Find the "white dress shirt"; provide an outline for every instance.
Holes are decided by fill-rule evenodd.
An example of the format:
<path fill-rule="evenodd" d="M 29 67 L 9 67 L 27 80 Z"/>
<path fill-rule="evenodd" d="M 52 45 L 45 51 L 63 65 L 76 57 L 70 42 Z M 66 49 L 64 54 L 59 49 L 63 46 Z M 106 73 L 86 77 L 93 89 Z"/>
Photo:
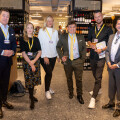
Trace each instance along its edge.
<path fill-rule="evenodd" d="M 58 38 L 58 31 L 56 30 L 53 31 L 53 28 L 50 28 L 46 27 L 49 33 L 50 34 L 48 35 L 49 34 L 45 31 L 47 30 L 40 29 L 38 34 L 38 38 L 40 42 L 41 46 L 42 54 L 41 53 L 41 58 L 47 57 L 50 58 L 56 57 L 58 54 L 57 53 L 56 46 L 59 39 Z M 51 40 L 49 36 L 49 35 L 51 36 Z"/>
<path fill-rule="evenodd" d="M 8 40 L 9 38 L 9 34 L 8 30 L 9 26 L 7 24 L 6 27 L 1 23 L 0 22 L 0 27 L 3 31 L 5 34 L 6 35 L 7 35 L 7 38 L 4 38 Z M 4 49 L 1 54 L 2 56 L 4 53 Z M 8 33 L 8 35 L 6 34 Z M 4 35 L 4 37 L 5 37 L 5 36 Z"/>
<path fill-rule="evenodd" d="M 119 36 L 116 34 L 118 33 L 116 33 L 113 40 L 111 48 L 111 53 L 110 58 L 111 56 L 111 61 L 114 62 L 115 61 L 115 57 L 117 52 L 120 45 L 120 33 Z M 118 41 L 116 43 L 116 39 L 119 37 Z"/>
<path fill-rule="evenodd" d="M 74 44 L 73 45 L 73 59 L 76 59 L 80 57 L 79 53 L 79 49 L 78 44 L 77 37 L 75 37 L 75 43 L 73 39 L 73 42 Z M 71 40 L 69 34 L 68 35 L 68 39 L 69 53 L 69 59 L 70 57 L 70 50 L 71 52 L 70 48 L 71 44 Z M 73 38 L 74 38 L 75 34 L 73 34 Z M 72 37 L 72 34 L 70 34 L 71 35 Z"/>

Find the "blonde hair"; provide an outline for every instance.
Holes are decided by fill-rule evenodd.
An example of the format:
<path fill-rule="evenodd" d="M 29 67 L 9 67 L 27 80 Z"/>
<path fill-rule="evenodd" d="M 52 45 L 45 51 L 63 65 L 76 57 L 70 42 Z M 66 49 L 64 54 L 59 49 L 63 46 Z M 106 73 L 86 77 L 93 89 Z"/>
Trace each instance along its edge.
<path fill-rule="evenodd" d="M 47 21 L 50 19 L 48 18 L 52 18 L 53 20 L 54 22 L 54 20 L 52 16 L 50 15 L 49 15 L 45 18 L 44 23 L 43 32 L 45 30 L 47 26 Z M 53 33 L 55 31 L 54 26 L 53 24 L 52 29 L 53 27 Z"/>
<path fill-rule="evenodd" d="M 34 30 L 34 25 L 30 22 L 29 22 L 27 23 L 26 24 L 24 29 L 24 33 L 23 31 L 24 35 L 23 35 L 24 41 L 28 42 L 29 39 L 27 33 L 27 27 L 30 23 L 33 27 Z"/>

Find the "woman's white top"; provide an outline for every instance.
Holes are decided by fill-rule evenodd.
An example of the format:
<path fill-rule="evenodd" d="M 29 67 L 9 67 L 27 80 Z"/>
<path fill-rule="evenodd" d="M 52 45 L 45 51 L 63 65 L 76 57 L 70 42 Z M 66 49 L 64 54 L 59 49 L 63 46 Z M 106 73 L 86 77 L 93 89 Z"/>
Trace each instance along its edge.
<path fill-rule="evenodd" d="M 57 52 L 56 47 L 59 39 L 58 36 L 58 31 L 56 30 L 53 31 L 53 28 L 49 28 L 47 26 L 45 30 L 41 29 L 40 29 L 38 34 L 38 38 L 40 42 L 42 52 L 41 57 L 42 58 L 46 57 L 51 58 L 56 57 L 58 55 Z M 47 28 L 47 32 L 46 30 Z M 48 33 L 49 31 L 49 35 Z"/>

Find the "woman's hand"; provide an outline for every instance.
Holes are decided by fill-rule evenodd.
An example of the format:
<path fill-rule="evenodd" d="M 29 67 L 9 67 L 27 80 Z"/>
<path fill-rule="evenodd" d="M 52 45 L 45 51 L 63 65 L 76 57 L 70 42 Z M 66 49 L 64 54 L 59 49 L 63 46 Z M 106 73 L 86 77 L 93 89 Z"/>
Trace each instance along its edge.
<path fill-rule="evenodd" d="M 35 69 L 35 65 L 31 65 L 32 71 L 33 72 L 35 72 L 36 68 Z"/>
<path fill-rule="evenodd" d="M 46 57 L 44 57 L 44 62 L 47 66 L 48 63 L 49 66 L 49 59 Z"/>

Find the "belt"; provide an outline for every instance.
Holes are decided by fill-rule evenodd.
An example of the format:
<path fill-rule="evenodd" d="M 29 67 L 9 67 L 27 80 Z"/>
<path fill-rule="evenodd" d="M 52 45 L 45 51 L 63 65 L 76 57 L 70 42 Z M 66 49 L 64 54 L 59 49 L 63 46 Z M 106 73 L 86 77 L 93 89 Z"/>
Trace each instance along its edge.
<path fill-rule="evenodd" d="M 80 59 L 80 56 L 79 58 L 73 59 L 73 61 L 76 60 Z"/>

